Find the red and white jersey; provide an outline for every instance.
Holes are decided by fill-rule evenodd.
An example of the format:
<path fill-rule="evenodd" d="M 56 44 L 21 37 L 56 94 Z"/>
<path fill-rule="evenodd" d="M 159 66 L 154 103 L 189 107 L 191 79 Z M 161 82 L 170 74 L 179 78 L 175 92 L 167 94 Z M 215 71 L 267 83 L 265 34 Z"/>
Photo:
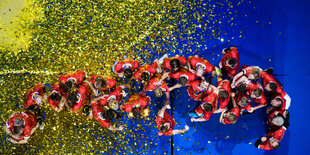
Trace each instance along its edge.
<path fill-rule="evenodd" d="M 123 73 L 125 68 L 125 66 L 130 66 L 130 69 L 133 71 L 139 67 L 140 66 L 140 62 L 132 59 L 124 59 L 124 60 L 117 62 L 117 63 L 114 68 L 114 71 L 118 73 Z"/>
<path fill-rule="evenodd" d="M 263 86 L 265 88 L 267 84 L 272 83 L 276 84 L 277 85 L 277 89 L 274 91 L 272 92 L 279 94 L 283 97 L 287 94 L 286 93 L 283 89 L 282 87 L 273 76 L 264 71 L 263 72 L 262 70 L 261 75 Z"/>
<path fill-rule="evenodd" d="M 173 135 L 173 128 L 174 128 L 176 124 L 173 116 L 170 116 L 167 111 L 165 111 L 164 116 L 165 117 L 162 117 L 158 115 L 155 120 L 156 123 L 159 130 L 160 130 L 161 125 L 166 123 L 170 123 L 170 129 L 169 127 L 168 131 L 164 132 L 164 133 L 160 131 L 158 132 L 161 133 L 164 135 L 169 136 Z"/>
<path fill-rule="evenodd" d="M 200 80 L 196 80 L 194 81 L 190 81 L 192 82 L 188 83 L 187 92 L 189 96 L 193 99 L 197 101 L 202 99 L 205 96 L 212 93 L 213 92 L 215 91 L 210 87 L 205 90 L 202 90 L 200 87 L 201 80 L 200 82 Z"/>
<path fill-rule="evenodd" d="M 146 86 L 146 91 L 154 91 L 155 87 L 156 89 L 155 83 L 156 83 L 161 79 L 162 75 L 160 74 L 155 74 L 150 80 Z M 169 88 L 164 80 L 160 83 L 162 84 L 158 87 L 162 88 L 163 92 L 165 93 L 169 92 Z"/>
<path fill-rule="evenodd" d="M 199 105 L 195 110 L 195 111 L 198 115 L 198 116 L 202 117 L 201 116 L 206 120 L 210 120 L 209 119 L 215 110 L 216 110 L 217 106 L 216 102 L 217 100 L 217 95 L 216 93 L 212 93 L 202 99 L 202 104 Z M 212 111 L 209 112 L 204 110 L 203 109 L 202 107 L 203 103 L 211 103 L 211 104 L 213 107 Z"/>
<path fill-rule="evenodd" d="M 146 64 L 145 64 L 137 69 L 133 74 L 133 77 L 134 79 L 142 81 L 142 77 L 141 76 L 143 72 L 147 72 L 148 73 L 150 78 L 153 77 L 153 76 L 156 72 L 157 67 L 158 69 L 158 64 L 155 62 L 154 61 L 152 65 Z"/>
<path fill-rule="evenodd" d="M 45 95 L 42 93 L 44 93 L 43 91 L 44 85 L 42 83 L 38 83 L 36 86 L 30 89 L 28 89 L 25 95 L 25 102 L 23 103 L 23 107 L 27 109 L 28 108 L 32 105 L 36 104 L 34 100 L 34 97 L 37 95 L 41 95 L 41 96 Z"/>
<path fill-rule="evenodd" d="M 240 108 L 237 106 L 235 107 L 230 110 L 226 112 L 225 111 L 223 122 L 225 124 L 233 124 L 233 121 L 232 123 L 229 119 L 228 121 L 227 114 L 227 113 L 232 112 L 237 116 L 237 121 L 240 116 Z"/>
<path fill-rule="evenodd" d="M 141 110 L 145 108 L 150 102 L 150 98 L 147 96 L 145 96 L 141 94 L 135 94 L 131 96 L 130 97 L 127 102 L 128 103 L 119 107 L 124 111 L 128 113 L 133 111 L 131 110 L 135 107 L 139 107 Z"/>
<path fill-rule="evenodd" d="M 103 112 L 105 111 L 101 108 L 99 106 L 97 103 L 92 104 L 94 103 L 91 104 L 92 110 L 92 114 L 94 119 L 101 124 L 101 126 L 105 127 L 107 128 L 111 126 L 111 121 L 102 117 L 102 112 Z"/>
<path fill-rule="evenodd" d="M 122 97 L 122 89 L 120 86 L 118 87 L 112 92 L 108 95 L 98 101 L 97 103 L 102 106 L 108 106 L 108 102 L 111 98 L 115 99 L 117 103 L 120 103 L 122 99 L 123 95 Z"/>
<path fill-rule="evenodd" d="M 115 87 L 116 85 L 116 80 L 114 80 L 114 79 L 110 77 L 106 77 L 101 75 L 93 75 L 90 80 L 90 81 L 93 85 L 95 89 L 99 89 L 95 86 L 95 82 L 97 78 L 105 79 L 107 83 L 105 88 L 101 88 L 98 90 L 102 91 L 106 91 L 111 89 Z"/>
<path fill-rule="evenodd" d="M 197 58 L 193 56 L 190 56 L 188 59 L 188 60 L 190 64 L 193 69 L 197 69 L 195 68 L 200 65 L 203 67 L 204 71 L 204 73 L 208 73 L 214 71 L 215 71 L 215 67 L 207 60 L 202 58 Z"/>
<path fill-rule="evenodd" d="M 262 94 L 261 97 L 256 98 L 252 98 L 252 101 L 261 105 L 266 105 L 267 103 L 267 101 L 263 90 L 262 89 Z M 256 83 L 253 82 L 249 82 L 251 83 L 248 83 L 246 87 L 247 95 L 251 95 L 255 88 L 256 89 L 258 88 L 261 89 Z"/>
<path fill-rule="evenodd" d="M 225 99 L 220 96 L 220 95 L 218 96 L 220 103 L 220 107 L 218 108 L 223 109 L 225 109 L 226 108 L 228 103 L 230 102 L 231 94 L 231 89 L 230 82 L 227 80 L 222 80 L 218 82 L 217 85 L 219 86 L 221 83 L 222 85 L 219 89 L 219 90 L 223 90 L 227 91 L 229 96 L 227 96 L 229 97 Z"/>
<path fill-rule="evenodd" d="M 239 66 L 239 56 L 238 51 L 236 47 L 231 47 L 230 50 L 230 52 L 226 52 L 223 56 L 221 62 L 220 62 L 223 67 L 227 72 L 228 76 L 232 77 L 233 76 L 238 72 Z M 236 65 L 232 68 L 226 65 L 226 61 L 230 58 L 235 58 L 237 61 Z"/>
<path fill-rule="evenodd" d="M 51 99 L 51 95 L 54 93 L 56 93 L 60 95 L 62 97 L 66 97 L 64 98 L 68 99 L 68 93 L 67 93 L 62 89 L 61 88 L 59 84 L 57 83 L 58 84 L 54 84 L 52 88 L 51 92 L 48 99 L 49 105 L 54 109 L 58 108 L 60 103 L 60 101 L 54 101 Z"/>
<path fill-rule="evenodd" d="M 245 110 L 249 111 L 250 109 L 251 108 L 252 108 L 251 104 L 249 102 L 246 106 L 242 106 L 240 103 L 240 100 L 241 102 L 242 98 L 246 98 L 248 101 L 248 96 L 247 98 L 246 94 L 242 93 L 236 93 L 236 96 L 234 98 L 236 102 L 240 108 L 241 110 Z"/>
<path fill-rule="evenodd" d="M 90 96 L 91 98 L 90 94 L 91 94 L 89 86 L 90 85 L 86 82 L 85 82 L 78 88 L 77 92 L 77 96 L 78 100 L 77 102 L 72 104 L 70 108 L 72 112 L 76 112 L 77 111 L 85 105 L 90 101 Z"/>
<path fill-rule="evenodd" d="M 253 66 L 243 65 L 241 68 L 241 69 L 244 73 L 245 76 L 246 74 L 247 78 L 251 73 L 254 68 L 258 69 L 260 71 L 259 76 L 260 78 L 261 76 L 262 69 L 261 68 L 257 66 Z"/>
<path fill-rule="evenodd" d="M 179 80 L 181 77 L 185 77 L 187 78 L 187 82 L 188 84 L 193 81 L 198 77 L 196 74 L 190 72 L 185 68 L 181 67 L 183 68 L 180 68 L 179 70 L 175 72 L 171 72 L 169 73 L 169 77 L 175 79 L 175 80 Z"/>
<path fill-rule="evenodd" d="M 172 70 L 172 67 L 170 65 L 170 61 L 174 59 L 178 59 L 180 62 L 181 66 L 186 65 L 187 61 L 185 57 L 173 57 L 169 58 L 165 58 L 163 64 L 162 64 L 164 69 Z"/>
<path fill-rule="evenodd" d="M 282 139 L 285 133 L 286 129 L 284 126 L 280 127 L 278 130 L 274 131 L 269 131 L 266 136 L 269 136 L 274 138 L 280 142 Z"/>
<path fill-rule="evenodd" d="M 282 115 L 283 117 L 284 111 L 278 111 L 277 109 L 273 109 L 269 112 L 268 119 L 267 124 L 268 124 L 270 128 L 274 128 L 275 125 L 272 123 L 273 117 L 274 119 L 277 115 L 276 114 L 278 113 Z"/>
<path fill-rule="evenodd" d="M 273 148 L 270 143 L 269 140 L 265 140 L 267 141 L 262 142 L 262 144 L 259 144 L 258 147 L 259 149 L 268 150 L 273 150 Z"/>
<path fill-rule="evenodd" d="M 64 84 L 69 80 L 73 80 L 75 82 L 75 86 L 77 86 L 83 83 L 83 82 L 86 77 L 86 72 L 84 71 L 74 71 L 76 72 L 72 72 L 64 75 L 59 76 L 59 82 L 63 84 Z"/>
<path fill-rule="evenodd" d="M 31 130 L 36 126 L 37 120 L 36 116 L 32 113 L 28 111 L 25 111 L 26 116 L 22 115 L 21 113 L 17 113 L 9 118 L 9 119 L 6 124 L 7 127 L 13 134 L 14 122 L 17 118 L 20 118 L 24 120 L 24 128 L 23 132 L 20 137 L 20 139 L 14 139 L 18 141 L 20 140 L 27 139 L 29 138 L 31 134 Z"/>
<path fill-rule="evenodd" d="M 286 101 L 282 96 L 282 95 L 275 93 L 277 94 L 273 94 L 270 99 L 271 100 L 276 99 L 274 98 L 279 98 L 283 101 L 281 106 L 279 107 L 274 107 L 273 106 L 274 110 L 281 111 L 285 111 L 286 109 Z"/>

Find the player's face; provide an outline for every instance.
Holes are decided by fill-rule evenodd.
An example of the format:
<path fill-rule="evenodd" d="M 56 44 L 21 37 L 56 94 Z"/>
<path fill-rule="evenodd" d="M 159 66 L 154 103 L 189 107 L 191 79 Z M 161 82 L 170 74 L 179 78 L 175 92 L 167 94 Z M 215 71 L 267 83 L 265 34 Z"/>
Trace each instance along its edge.
<path fill-rule="evenodd" d="M 198 68 L 197 71 L 197 73 L 196 73 L 198 77 L 201 77 L 202 76 L 204 72 L 203 68 Z"/>
<path fill-rule="evenodd" d="M 270 86 L 270 84 L 267 84 L 265 87 L 265 88 L 267 91 L 271 91 Z"/>
<path fill-rule="evenodd" d="M 202 90 L 206 90 L 209 86 L 210 84 L 208 82 L 204 81 L 200 83 L 200 89 Z"/>
<path fill-rule="evenodd" d="M 280 102 L 275 99 L 271 100 L 272 107 L 273 106 L 277 107 L 282 103 Z"/>
<path fill-rule="evenodd" d="M 34 99 L 35 103 L 37 104 L 41 104 L 42 102 L 42 98 L 43 100 L 42 96 L 38 95 L 36 95 Z"/>

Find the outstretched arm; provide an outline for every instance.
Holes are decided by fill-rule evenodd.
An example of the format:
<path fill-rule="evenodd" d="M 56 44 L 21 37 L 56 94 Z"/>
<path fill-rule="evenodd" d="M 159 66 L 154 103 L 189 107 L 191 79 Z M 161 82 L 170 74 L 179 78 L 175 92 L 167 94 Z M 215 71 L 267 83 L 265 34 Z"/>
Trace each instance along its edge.
<path fill-rule="evenodd" d="M 196 118 L 198 119 L 192 118 L 191 117 L 191 122 L 201 122 L 208 121 L 206 120 L 202 117 L 200 118 Z"/>
<path fill-rule="evenodd" d="M 223 117 L 224 113 L 228 110 L 226 109 L 221 113 L 219 122 L 222 123 L 223 123 Z"/>
<path fill-rule="evenodd" d="M 189 130 L 189 128 L 186 124 L 185 127 L 186 128 L 179 130 L 173 130 L 173 135 L 180 134 L 181 134 Z"/>
<path fill-rule="evenodd" d="M 169 88 L 169 92 L 175 89 L 183 87 L 182 86 L 182 85 L 178 83 L 179 84 L 174 85 L 174 86 Z"/>
<path fill-rule="evenodd" d="M 119 131 L 123 130 L 124 126 L 122 125 L 121 125 L 118 127 L 112 126 L 108 127 L 109 130 L 114 131 Z"/>

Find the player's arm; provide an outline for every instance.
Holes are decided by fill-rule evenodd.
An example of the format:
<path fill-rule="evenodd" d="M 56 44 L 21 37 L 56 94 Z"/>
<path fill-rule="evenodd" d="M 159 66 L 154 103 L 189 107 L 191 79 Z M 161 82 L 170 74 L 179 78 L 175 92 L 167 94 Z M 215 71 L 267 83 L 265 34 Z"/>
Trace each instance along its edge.
<path fill-rule="evenodd" d="M 169 92 L 175 89 L 180 88 L 183 86 L 179 83 L 169 88 Z"/>
<path fill-rule="evenodd" d="M 123 130 L 124 126 L 122 125 L 121 125 L 118 127 L 112 126 L 108 127 L 109 130 L 114 131 L 119 131 Z"/>
<path fill-rule="evenodd" d="M 223 123 L 223 117 L 224 113 L 228 110 L 226 108 L 223 112 L 222 110 L 222 113 L 221 113 L 219 122 L 222 123 Z"/>
<path fill-rule="evenodd" d="M 207 121 L 202 117 L 196 119 L 195 118 L 191 118 L 191 122 L 202 122 Z"/>
<path fill-rule="evenodd" d="M 173 130 L 173 135 L 180 134 L 181 134 L 189 130 L 189 128 L 186 124 L 185 127 L 186 128 L 179 130 Z"/>
<path fill-rule="evenodd" d="M 10 137 L 8 140 L 13 143 L 16 144 L 24 144 L 28 142 L 29 141 L 24 139 L 24 140 L 17 141 Z"/>
<path fill-rule="evenodd" d="M 190 72 L 195 74 L 196 72 L 191 66 L 190 62 L 188 60 L 186 64 L 186 65 L 188 69 Z"/>

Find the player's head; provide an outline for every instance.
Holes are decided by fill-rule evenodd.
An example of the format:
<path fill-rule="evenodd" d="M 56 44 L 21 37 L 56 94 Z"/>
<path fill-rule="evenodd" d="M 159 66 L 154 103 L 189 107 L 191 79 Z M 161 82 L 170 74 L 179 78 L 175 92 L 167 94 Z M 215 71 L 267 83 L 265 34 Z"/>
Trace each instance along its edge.
<path fill-rule="evenodd" d="M 13 129 L 13 134 L 16 135 L 21 135 L 23 133 L 24 127 L 20 126 L 14 126 Z"/>
<path fill-rule="evenodd" d="M 70 89 L 64 84 L 59 84 L 60 89 L 67 93 L 67 91 L 68 93 Z"/>
<path fill-rule="evenodd" d="M 89 114 L 91 107 L 92 106 L 86 105 L 84 107 L 83 105 L 82 112 L 85 114 Z"/>
<path fill-rule="evenodd" d="M 237 60 L 234 58 L 230 57 L 227 61 L 226 64 L 230 67 L 235 67 L 236 63 L 237 65 Z"/>
<path fill-rule="evenodd" d="M 108 100 L 108 104 L 109 108 L 114 109 L 112 110 L 117 110 L 119 107 L 119 105 L 117 101 L 115 100 L 117 99 L 112 98 Z"/>
<path fill-rule="evenodd" d="M 199 85 L 200 89 L 202 90 L 206 90 L 210 85 L 211 80 L 209 79 L 204 79 L 206 80 L 202 80 Z"/>
<path fill-rule="evenodd" d="M 139 108 L 133 108 L 132 113 L 133 113 L 133 117 L 139 119 L 143 116 L 142 115 L 141 112 Z"/>
<path fill-rule="evenodd" d="M 133 75 L 133 70 L 132 72 L 131 68 L 127 68 L 125 69 L 124 70 L 124 75 L 127 79 L 131 79 Z"/>
<path fill-rule="evenodd" d="M 37 104 L 41 104 L 43 99 L 44 98 L 40 95 L 35 95 L 34 98 L 34 102 Z"/>
<path fill-rule="evenodd" d="M 282 126 L 284 123 L 284 118 L 280 116 L 278 116 L 274 117 L 271 121 L 274 125 L 278 126 Z"/>
<path fill-rule="evenodd" d="M 77 102 L 78 101 L 77 94 L 76 92 L 72 92 L 68 97 L 69 100 L 72 104 Z"/>
<path fill-rule="evenodd" d="M 208 112 L 211 112 L 213 108 L 213 107 L 211 103 L 206 103 L 208 102 L 204 103 L 202 107 L 203 109 L 204 110 Z"/>
<path fill-rule="evenodd" d="M 150 78 L 150 76 L 148 72 L 144 72 L 141 74 L 141 78 L 143 82 L 149 82 Z"/>
<path fill-rule="evenodd" d="M 242 93 L 241 94 L 245 93 L 246 87 L 247 86 L 243 83 L 241 83 L 238 87 L 237 89 L 238 93 Z"/>
<path fill-rule="evenodd" d="M 247 98 L 245 97 L 243 97 L 240 101 L 240 105 L 243 107 L 247 106 L 249 103 Z"/>
<path fill-rule="evenodd" d="M 198 65 L 196 68 L 196 74 L 199 78 L 200 77 L 204 74 L 204 69 L 202 65 Z"/>
<path fill-rule="evenodd" d="M 269 141 L 271 146 L 275 149 L 279 149 L 280 148 L 280 144 L 279 141 L 274 138 L 271 138 Z"/>
<path fill-rule="evenodd" d="M 25 122 L 24 121 L 22 118 L 19 117 L 15 119 L 14 122 L 14 126 L 23 126 Z"/>
<path fill-rule="evenodd" d="M 73 81 L 69 80 L 65 83 L 66 90 L 67 89 L 68 90 L 72 88 L 74 84 Z"/>
<path fill-rule="evenodd" d="M 187 78 L 184 76 L 183 76 L 179 78 L 179 81 L 182 86 L 186 86 L 188 81 L 187 82 Z"/>
<path fill-rule="evenodd" d="M 157 87 L 154 89 L 154 93 L 155 97 L 162 97 L 163 93 L 162 89 L 159 87 Z"/>
<path fill-rule="evenodd" d="M 228 91 L 224 90 L 220 90 L 219 92 L 219 96 L 224 99 L 226 99 L 230 96 L 229 95 Z"/>
<path fill-rule="evenodd" d="M 59 102 L 61 99 L 61 97 L 59 93 L 54 92 L 53 94 L 52 92 L 50 99 L 51 97 L 52 102 L 53 101 Z"/>
<path fill-rule="evenodd" d="M 168 127 L 167 125 L 163 124 L 160 126 L 160 131 L 163 133 L 167 132 L 169 128 Z"/>
<path fill-rule="evenodd" d="M 253 96 L 255 98 L 261 97 L 262 95 L 262 90 L 259 88 L 255 88 L 253 91 L 251 96 Z"/>
<path fill-rule="evenodd" d="M 227 119 L 233 123 L 233 124 L 237 121 L 237 117 L 234 113 L 230 112 L 227 114 Z"/>
<path fill-rule="evenodd" d="M 107 82 L 104 78 L 98 77 L 97 77 L 95 81 L 95 84 L 94 84 L 96 88 L 100 88 L 98 89 L 102 88 L 105 88 L 107 83 Z"/>
<path fill-rule="evenodd" d="M 282 98 L 278 97 L 275 98 L 271 100 L 271 105 L 275 107 L 279 107 L 282 106 L 283 102 Z"/>
<path fill-rule="evenodd" d="M 249 76 L 248 77 L 249 80 L 258 80 L 260 75 L 260 70 L 257 68 L 253 68 Z"/>
<path fill-rule="evenodd" d="M 179 69 L 181 65 L 180 61 L 177 59 L 173 59 L 171 60 L 170 61 L 170 65 L 173 71 L 175 71 Z"/>
<path fill-rule="evenodd" d="M 265 88 L 266 88 L 267 91 L 275 91 L 277 88 L 278 87 L 277 84 L 273 83 L 268 83 L 270 84 L 267 84 Z"/>

